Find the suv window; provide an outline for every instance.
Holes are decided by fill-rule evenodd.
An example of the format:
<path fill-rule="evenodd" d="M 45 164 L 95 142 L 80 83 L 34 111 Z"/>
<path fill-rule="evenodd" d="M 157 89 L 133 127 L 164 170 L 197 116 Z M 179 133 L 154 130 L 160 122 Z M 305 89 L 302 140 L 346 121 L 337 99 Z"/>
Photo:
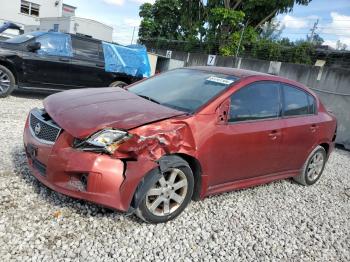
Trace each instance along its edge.
<path fill-rule="evenodd" d="M 284 116 L 296 116 L 301 115 L 314 114 L 315 112 L 316 105 L 314 104 L 316 103 L 314 97 L 299 88 L 288 85 L 283 85 L 283 108 Z"/>
<path fill-rule="evenodd" d="M 71 56 L 71 51 L 70 36 L 65 34 L 53 33 L 47 33 L 40 36 L 35 39 L 36 42 L 40 42 L 41 46 L 37 53 L 43 55 L 67 56 Z"/>
<path fill-rule="evenodd" d="M 233 122 L 250 120 L 254 120 L 272 118 L 278 117 L 280 115 L 279 88 L 279 84 L 271 82 L 257 82 L 243 88 L 234 93 L 231 97 L 231 101 L 230 114 L 229 122 Z"/>
<path fill-rule="evenodd" d="M 78 57 L 86 58 L 90 59 L 99 60 L 101 56 L 100 55 L 101 44 L 98 42 L 80 39 L 75 37 L 72 37 L 72 43 L 74 55 Z"/>

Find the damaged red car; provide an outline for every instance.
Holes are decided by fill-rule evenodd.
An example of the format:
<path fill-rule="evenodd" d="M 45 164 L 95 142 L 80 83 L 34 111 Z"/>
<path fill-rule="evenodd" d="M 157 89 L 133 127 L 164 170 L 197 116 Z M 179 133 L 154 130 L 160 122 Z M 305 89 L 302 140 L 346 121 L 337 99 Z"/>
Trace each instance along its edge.
<path fill-rule="evenodd" d="M 34 109 L 29 113 L 24 132 L 24 144 L 30 168 L 37 179 L 53 190 L 72 197 L 89 201 L 114 209 L 135 214 L 145 221 L 153 223 L 165 222 L 174 218 L 182 212 L 191 200 L 197 200 L 213 194 L 249 187 L 291 177 L 302 185 L 312 185 L 320 178 L 327 160 L 333 148 L 336 135 L 336 118 L 328 112 L 314 93 L 299 83 L 282 78 L 250 71 L 215 67 L 196 67 L 173 70 L 129 86 L 127 90 L 119 88 L 97 88 L 72 90 L 52 95 L 45 99 L 43 109 Z"/>

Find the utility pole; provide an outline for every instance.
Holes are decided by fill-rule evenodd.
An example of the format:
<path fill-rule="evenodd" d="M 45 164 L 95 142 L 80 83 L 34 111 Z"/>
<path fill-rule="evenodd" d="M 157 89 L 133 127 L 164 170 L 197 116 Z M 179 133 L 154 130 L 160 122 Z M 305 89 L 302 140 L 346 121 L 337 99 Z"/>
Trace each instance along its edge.
<path fill-rule="evenodd" d="M 236 50 L 235 57 L 236 59 L 238 56 L 241 45 L 242 40 L 244 33 L 246 25 L 247 24 L 239 24 L 244 27 L 242 28 L 240 37 L 238 45 Z"/>
<path fill-rule="evenodd" d="M 133 32 L 131 42 L 131 46 L 133 43 L 135 31 L 135 27 L 136 29 L 135 25 L 133 28 Z"/>
<path fill-rule="evenodd" d="M 309 41 L 311 44 L 314 40 L 315 31 L 319 28 L 317 27 L 320 19 L 317 19 L 317 20 L 314 24 L 312 29 L 309 31 L 311 31 L 311 35 Z"/>

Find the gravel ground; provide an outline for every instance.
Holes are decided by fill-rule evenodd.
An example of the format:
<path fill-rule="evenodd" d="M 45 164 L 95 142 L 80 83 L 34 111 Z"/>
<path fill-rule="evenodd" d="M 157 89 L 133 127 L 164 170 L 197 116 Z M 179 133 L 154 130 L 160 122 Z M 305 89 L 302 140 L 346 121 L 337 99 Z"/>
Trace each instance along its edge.
<path fill-rule="evenodd" d="M 315 186 L 303 187 L 289 180 L 280 181 L 266 185 L 211 197 L 199 202 L 192 202 L 181 216 L 167 224 L 151 225 L 143 223 L 133 216 L 129 217 L 117 212 L 105 209 L 95 205 L 69 198 L 49 190 L 29 174 L 22 146 L 22 130 L 26 116 L 30 108 L 41 105 L 43 96 L 33 97 L 21 94 L 0 100 L 0 256 L 2 261 L 16 260 L 25 261 L 56 260 L 109 261 L 113 260 L 128 261 L 142 260 L 151 261 L 237 261 L 276 260 L 289 261 L 350 261 L 350 189 L 345 189 L 350 187 L 350 152 L 336 150 L 332 155 L 322 178 Z"/>

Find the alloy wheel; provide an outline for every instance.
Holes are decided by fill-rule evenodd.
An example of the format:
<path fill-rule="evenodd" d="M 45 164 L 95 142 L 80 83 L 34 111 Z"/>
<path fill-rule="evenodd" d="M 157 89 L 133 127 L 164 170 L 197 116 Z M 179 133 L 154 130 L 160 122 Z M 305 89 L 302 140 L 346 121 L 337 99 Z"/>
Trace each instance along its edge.
<path fill-rule="evenodd" d="M 9 76 L 7 73 L 1 70 L 0 71 L 0 94 L 2 94 L 6 93 L 8 89 L 9 89 L 11 84 Z"/>
<path fill-rule="evenodd" d="M 308 166 L 307 171 L 307 176 L 310 181 L 315 181 L 321 174 L 323 168 L 324 162 L 324 157 L 322 153 L 321 152 L 317 152 L 311 159 Z"/>
<path fill-rule="evenodd" d="M 158 216 L 164 216 L 169 215 L 176 211 L 181 205 L 185 199 L 187 192 L 188 188 L 188 184 L 187 177 L 182 170 L 174 168 L 164 174 L 147 193 L 146 196 L 146 207 L 153 215 Z"/>

